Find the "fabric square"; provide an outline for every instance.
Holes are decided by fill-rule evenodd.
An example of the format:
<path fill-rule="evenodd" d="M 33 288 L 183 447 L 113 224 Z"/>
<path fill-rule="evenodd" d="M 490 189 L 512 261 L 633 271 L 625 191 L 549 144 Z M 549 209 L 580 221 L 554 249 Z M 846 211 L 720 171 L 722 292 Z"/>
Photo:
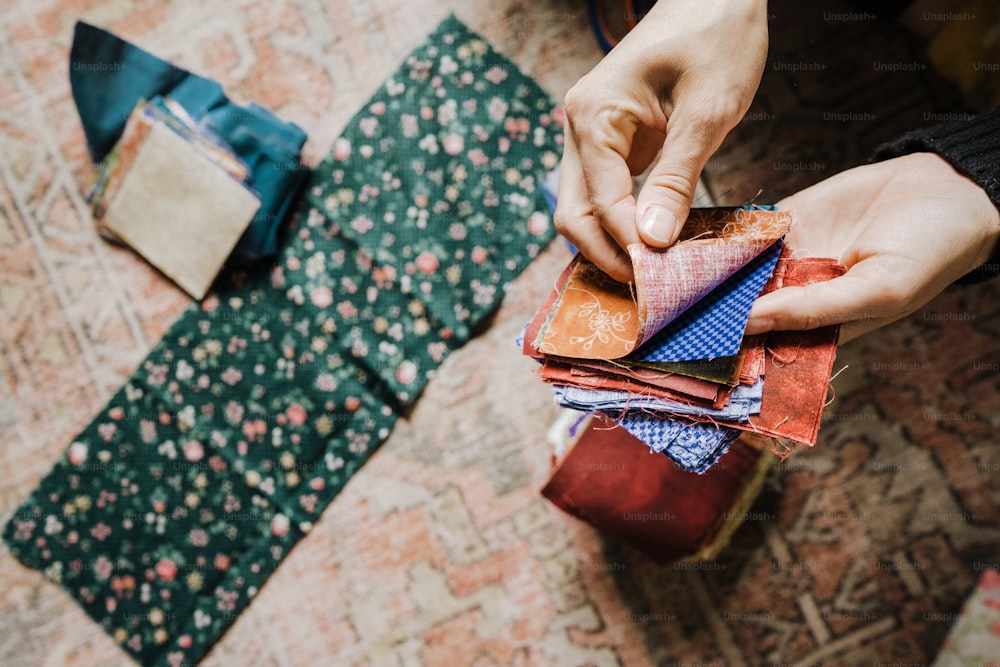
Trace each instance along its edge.
<path fill-rule="evenodd" d="M 584 389 L 566 386 L 553 386 L 556 402 L 565 407 L 587 412 L 597 410 L 604 412 L 610 416 L 615 417 L 627 411 L 638 411 L 685 416 L 696 416 L 706 420 L 746 421 L 750 415 L 760 413 L 763 391 L 763 380 L 752 386 L 739 386 L 732 393 L 726 405 L 720 408 L 709 407 L 647 395 L 633 393 L 625 391 Z"/>
<path fill-rule="evenodd" d="M 665 373 L 684 375 L 720 384 L 738 384 L 743 362 L 742 351 L 739 355 L 679 362 L 622 362 L 626 365 L 633 367 L 655 370 Z"/>
<path fill-rule="evenodd" d="M 823 410 L 826 403 L 833 363 L 836 355 L 839 326 L 833 325 L 806 331 L 773 331 L 766 335 L 765 350 L 764 389 L 761 412 L 748 420 L 749 428 L 757 433 L 811 446 L 816 442 Z M 835 260 L 827 258 L 782 258 L 766 290 L 770 291 L 785 286 L 799 286 L 829 280 L 844 274 L 846 269 Z"/>
<path fill-rule="evenodd" d="M 969 665 L 993 665 L 1000 654 L 1000 574 L 994 569 L 987 569 L 982 572 L 975 588 L 964 603 L 941 648 L 931 667 L 965 667 Z"/>
<path fill-rule="evenodd" d="M 400 291 L 424 302 L 428 312 L 456 337 L 468 338 L 473 323 L 492 311 L 502 287 L 543 249 L 554 233 L 545 207 L 530 212 L 526 225 L 508 225 L 503 221 L 523 214 L 527 207 L 544 198 L 541 187 L 544 172 L 558 164 L 557 146 L 537 142 L 545 134 L 560 131 L 548 100 L 539 96 L 538 86 L 516 85 L 509 78 L 507 61 L 475 38 L 460 67 L 453 67 L 450 60 L 436 63 L 415 56 L 408 59 L 400 72 L 378 91 L 335 145 L 333 153 L 315 169 L 324 177 L 307 188 L 307 200 L 330 220 L 334 232 L 372 252 L 367 262 L 396 274 L 391 277 Z M 449 95 L 414 106 L 414 92 L 428 85 Z M 515 243 L 527 251 L 518 257 L 503 250 Z M 366 159 L 366 169 L 350 168 L 361 158 Z"/>
<path fill-rule="evenodd" d="M 607 362 L 590 361 L 581 364 L 575 360 L 562 361 L 555 359 L 547 359 L 539 373 L 542 380 L 554 384 L 561 384 L 597 389 L 624 390 L 636 395 L 647 395 L 659 396 L 672 400 L 684 400 L 710 406 L 725 404 L 733 388 L 686 376 L 667 374 L 650 369 L 636 368 L 622 368 Z"/>
<path fill-rule="evenodd" d="M 760 489 L 773 457 L 743 439 L 737 440 L 719 463 L 702 475 L 686 472 L 666 457 L 650 455 L 649 448 L 600 414 L 588 418 L 585 424 L 579 425 L 542 490 L 542 495 L 564 511 L 636 547 L 656 562 L 667 563 L 683 559 L 711 560 L 726 543 Z"/>
<path fill-rule="evenodd" d="M 537 338 L 531 343 L 543 355 L 582 359 L 613 359 L 621 357 L 633 350 L 642 336 L 642 324 L 639 318 L 631 286 L 614 280 L 582 255 L 577 255 L 571 263 L 570 272 L 542 326 Z"/>
<path fill-rule="evenodd" d="M 309 213 L 304 231 L 314 243 L 313 249 L 305 253 L 285 254 L 273 273 L 273 285 L 283 290 L 293 317 L 307 318 L 300 326 L 313 332 L 313 338 L 302 352 L 305 363 L 314 364 L 316 359 L 327 359 L 326 366 L 348 365 L 363 370 L 365 377 L 388 389 L 385 399 L 395 411 L 419 395 L 443 357 L 469 337 L 445 324 L 432 311 L 423 295 L 403 288 L 407 275 L 396 267 L 375 263 L 373 249 L 358 245 L 359 241 L 337 233 L 341 228 L 313 208 Z"/>
<path fill-rule="evenodd" d="M 177 67 L 96 26 L 77 21 L 70 54 L 69 80 L 91 156 L 95 163 L 102 162 L 122 135 L 128 116 L 140 101 L 161 96 L 173 99 L 209 131 L 219 136 L 250 169 L 252 187 L 260 198 L 260 206 L 234 250 L 235 257 L 252 262 L 276 255 L 278 230 L 310 171 L 300 164 L 301 149 L 306 140 L 306 133 L 295 124 L 284 121 L 257 104 L 237 105 L 226 97 L 220 84 Z"/>
<path fill-rule="evenodd" d="M 168 429 L 165 424 L 176 420 L 174 407 L 131 383 L 120 391 L 132 395 L 128 412 L 118 406 L 108 409 L 76 438 L 30 498 L 15 513 L 5 528 L 4 538 L 17 557 L 69 591 L 87 613 L 140 664 L 167 664 L 166 647 L 196 643 L 228 626 L 302 533 L 283 513 L 219 454 L 220 446 L 194 439 L 186 427 Z"/>

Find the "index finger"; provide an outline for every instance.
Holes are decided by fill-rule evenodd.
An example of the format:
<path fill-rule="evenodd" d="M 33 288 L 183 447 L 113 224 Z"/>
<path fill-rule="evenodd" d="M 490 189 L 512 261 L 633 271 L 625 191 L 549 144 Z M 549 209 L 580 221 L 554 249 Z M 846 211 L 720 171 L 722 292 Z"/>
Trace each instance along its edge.
<path fill-rule="evenodd" d="M 570 132 L 593 213 L 604 229 L 621 248 L 627 248 L 629 244 L 639 242 L 636 226 L 636 203 L 633 193 L 632 175 L 627 160 L 633 139 L 638 128 L 638 121 L 634 114 L 621 109 L 605 109 L 587 122 L 569 123 Z"/>
<path fill-rule="evenodd" d="M 576 246 L 582 254 L 613 278 L 621 282 L 630 282 L 633 278 L 633 269 L 625 248 L 628 243 L 638 239 L 637 234 L 633 240 L 626 240 L 626 246 L 611 236 L 594 212 L 583 170 L 572 135 L 566 134 L 563 157 L 560 169 L 555 221 L 558 231 Z"/>

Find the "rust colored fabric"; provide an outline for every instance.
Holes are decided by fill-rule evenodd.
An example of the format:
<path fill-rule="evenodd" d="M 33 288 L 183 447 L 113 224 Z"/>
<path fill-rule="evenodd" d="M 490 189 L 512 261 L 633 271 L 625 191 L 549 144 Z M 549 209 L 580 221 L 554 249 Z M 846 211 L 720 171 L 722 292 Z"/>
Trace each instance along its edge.
<path fill-rule="evenodd" d="M 622 369 L 611 364 L 594 361 L 587 365 L 569 363 L 564 360 L 547 359 L 539 373 L 541 378 L 551 384 L 561 384 L 586 388 L 627 391 L 639 395 L 647 395 L 690 403 L 700 403 L 708 407 L 715 407 L 726 402 L 731 391 L 730 387 L 683 376 L 665 374 L 654 371 L 643 371 L 639 369 Z"/>
<path fill-rule="evenodd" d="M 765 367 L 764 336 L 758 335 L 745 337 L 743 341 L 741 353 L 743 357 L 740 369 L 739 382 L 742 384 L 755 384 L 763 374 Z"/>
<path fill-rule="evenodd" d="M 749 428 L 759 433 L 808 445 L 815 445 L 823 409 L 826 403 L 828 386 L 836 353 L 839 326 L 834 325 L 806 331 L 776 331 L 767 334 L 765 345 L 764 389 L 761 413 L 750 418 Z M 781 258 L 769 285 L 765 287 L 766 292 L 788 286 L 800 286 L 828 280 L 842 275 L 847 270 L 834 259 L 824 258 L 787 259 Z"/>

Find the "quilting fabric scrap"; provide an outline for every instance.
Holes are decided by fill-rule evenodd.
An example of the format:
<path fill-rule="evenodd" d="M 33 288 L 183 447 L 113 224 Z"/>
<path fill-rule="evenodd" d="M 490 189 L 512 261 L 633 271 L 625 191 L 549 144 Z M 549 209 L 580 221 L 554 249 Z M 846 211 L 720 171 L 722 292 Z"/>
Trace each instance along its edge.
<path fill-rule="evenodd" d="M 731 444 L 736 441 L 740 434 L 738 430 L 713 424 L 700 423 L 681 417 L 666 418 L 639 410 L 631 410 L 615 420 L 619 424 L 627 431 L 644 443 L 654 452 L 665 454 L 687 472 L 705 473 L 727 452 Z"/>
<path fill-rule="evenodd" d="M 662 363 L 733 358 L 739 351 L 751 307 L 773 272 L 782 248 L 782 243 L 777 241 L 702 298 L 691 305 L 684 313 L 655 333 L 648 340 L 626 358 L 636 361 Z M 674 368 L 674 372 L 684 372 L 682 368 Z"/>
<path fill-rule="evenodd" d="M 273 267 L 228 273 L 202 303 L 191 306 L 96 417 L 71 443 L 56 465 L 5 526 L 3 536 L 17 557 L 62 586 L 140 665 L 176 666 L 196 663 L 236 618 L 339 491 L 389 434 L 399 414 L 413 403 L 440 363 L 498 303 L 504 288 L 551 239 L 554 233 L 539 184 L 561 153 L 561 126 L 548 95 L 453 16 L 447 18 L 356 115 L 311 177 L 304 200 Z M 155 66 L 151 75 L 158 92 L 178 91 L 204 81 Z"/>
<path fill-rule="evenodd" d="M 717 408 L 661 398 L 646 394 L 636 394 L 625 391 L 580 389 L 576 387 L 556 385 L 552 388 L 556 401 L 561 405 L 583 411 L 601 410 L 606 412 L 636 410 L 659 412 L 685 416 L 699 416 L 718 420 L 745 421 L 761 410 L 764 383 L 762 379 L 753 385 L 740 385 L 735 387 L 725 406 Z"/>
<path fill-rule="evenodd" d="M 773 452 L 786 457 L 797 444 L 815 444 L 836 350 L 838 330 L 835 326 L 802 332 L 775 332 L 758 336 L 744 336 L 750 308 L 758 296 L 774 289 L 832 279 L 845 271 L 835 260 L 826 258 L 793 258 L 778 236 L 788 229 L 790 216 L 773 209 L 696 209 L 684 227 L 682 252 L 674 254 L 637 246 L 629 247 L 638 280 L 634 288 L 618 283 L 578 255 L 566 268 L 545 302 L 527 325 L 520 343 L 525 354 L 541 361 L 540 378 L 553 385 L 555 401 L 566 408 L 605 413 L 656 452 L 664 453 L 688 472 L 705 473 L 743 432 L 754 433 L 754 442 L 766 444 Z M 718 266 L 697 271 L 692 258 Z M 631 349 L 624 357 L 594 357 L 594 352 L 617 354 Z"/>
<path fill-rule="evenodd" d="M 683 375 L 663 372 L 653 369 L 620 367 L 615 363 L 587 360 L 582 362 L 545 359 L 538 375 L 547 382 L 586 387 L 596 390 L 625 391 L 633 395 L 638 394 L 670 400 L 682 400 L 704 406 L 719 406 L 728 402 L 732 387 Z"/>
<path fill-rule="evenodd" d="M 634 286 L 616 282 L 579 254 L 575 260 L 570 274 L 545 324 L 533 344 L 541 353 L 554 356 L 594 359 L 617 359 L 630 354 L 777 242 L 787 231 L 791 219 L 787 212 L 757 209 L 693 209 L 684 225 L 678 242 L 665 251 L 657 250 L 640 243 L 632 244 L 628 249 L 636 275 Z M 730 329 L 738 331 L 734 347 L 732 337 L 688 336 L 677 357 L 659 360 L 674 361 L 732 355 L 737 351 L 749 311 L 748 305 L 732 308 Z M 739 291 L 735 297 L 741 303 L 746 300 Z"/>
<path fill-rule="evenodd" d="M 775 438 L 811 446 L 816 443 L 823 409 L 826 403 L 835 358 L 840 326 L 832 325 L 805 331 L 770 331 L 764 339 L 764 389 L 760 414 L 751 416 L 746 425 L 738 424 L 733 426 Z M 765 292 L 787 286 L 801 286 L 824 281 L 843 275 L 845 267 L 832 258 L 786 258 L 780 260 Z"/>
<path fill-rule="evenodd" d="M 70 56 L 69 77 L 73 96 L 83 127 L 91 157 L 96 164 L 102 162 L 120 139 L 132 110 L 142 101 L 166 96 L 177 102 L 193 118 L 232 147 L 233 152 L 250 168 L 250 182 L 262 203 L 236 246 L 234 256 L 250 262 L 275 257 L 278 231 L 308 175 L 308 170 L 300 162 L 301 149 L 308 136 L 299 126 L 276 117 L 270 110 L 254 103 L 239 105 L 228 99 L 219 83 L 175 66 L 97 26 L 78 21 L 75 27 Z"/>
<path fill-rule="evenodd" d="M 1000 653 L 1000 572 L 994 569 L 987 569 L 982 572 L 975 588 L 964 603 L 935 660 L 932 667 L 965 667 L 969 665 L 994 666 Z"/>

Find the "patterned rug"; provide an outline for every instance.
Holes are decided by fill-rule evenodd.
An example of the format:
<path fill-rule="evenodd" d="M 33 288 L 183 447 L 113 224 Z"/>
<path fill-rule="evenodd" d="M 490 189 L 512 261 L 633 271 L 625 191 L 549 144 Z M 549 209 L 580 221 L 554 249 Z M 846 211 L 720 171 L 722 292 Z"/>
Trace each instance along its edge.
<path fill-rule="evenodd" d="M 446 361 L 413 410 L 325 512 L 204 661 L 205 665 L 421 664 L 536 665 L 721 665 L 930 663 L 982 568 L 1000 567 L 996 433 L 1000 325 L 994 285 L 954 288 L 899 324 L 842 348 L 835 391 L 817 446 L 778 467 L 730 549 L 713 565 L 661 568 L 548 506 L 537 494 L 549 468 L 544 433 L 556 415 L 547 391 L 511 343 L 570 257 L 557 242 L 516 281 L 487 329 Z M 15 5 L 0 17 L 0 452 L 0 522 L 9 517 L 183 310 L 185 297 L 133 255 L 98 240 L 80 193 L 92 170 L 64 76 L 72 25 L 78 17 L 106 27 L 179 64 L 220 80 L 238 101 L 257 100 L 308 130 L 307 161 L 316 165 L 360 106 L 450 10 L 557 97 L 600 58 L 581 5 L 565 1 L 270 3 L 243 0 L 216 14 L 196 2 L 52 2 Z M 865 159 L 878 142 L 960 108 L 949 88 L 929 71 L 879 65 L 921 62 L 920 49 L 891 26 L 871 21 L 827 20 L 852 8 L 832 1 L 820 8 L 773 2 L 771 57 L 758 100 L 705 174 L 719 204 L 743 203 L 763 188 L 763 204 Z M 39 574 L 24 567 L 0 544 L 0 665 L 125 665 L 129 659 L 70 598 Z"/>

